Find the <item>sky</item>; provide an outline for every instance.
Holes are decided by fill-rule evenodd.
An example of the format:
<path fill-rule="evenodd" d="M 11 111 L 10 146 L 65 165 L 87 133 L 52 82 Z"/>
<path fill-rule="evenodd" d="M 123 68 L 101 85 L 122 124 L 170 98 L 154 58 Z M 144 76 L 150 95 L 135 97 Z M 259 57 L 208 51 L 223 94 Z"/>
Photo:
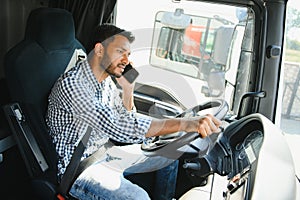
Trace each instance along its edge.
<path fill-rule="evenodd" d="M 291 29 L 289 33 L 289 37 L 294 40 L 300 41 L 300 28 L 293 28 L 295 29 Z M 296 8 L 299 12 L 300 10 L 300 1 L 298 0 L 288 0 L 288 6 L 291 7 Z"/>
<path fill-rule="evenodd" d="M 300 10 L 300 1 L 298 0 L 288 0 L 288 6 L 291 6 L 299 10 Z"/>

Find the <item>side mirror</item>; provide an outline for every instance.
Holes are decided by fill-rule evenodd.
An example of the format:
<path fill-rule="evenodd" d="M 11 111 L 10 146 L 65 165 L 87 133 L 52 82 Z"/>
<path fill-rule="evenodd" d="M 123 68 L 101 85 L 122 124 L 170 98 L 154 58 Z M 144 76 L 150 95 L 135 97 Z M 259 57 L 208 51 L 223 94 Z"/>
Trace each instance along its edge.
<path fill-rule="evenodd" d="M 215 72 L 211 72 L 208 74 L 208 78 L 207 80 L 208 86 L 202 86 L 201 91 L 206 97 L 220 97 L 223 93 L 224 95 L 225 87 L 225 72 L 223 71 L 217 71 Z"/>
<path fill-rule="evenodd" d="M 232 26 L 220 26 L 216 31 L 215 35 L 215 39 L 213 48 L 212 59 L 215 64 L 222 66 L 226 66 L 227 60 L 229 53 L 230 48 L 233 36 L 234 31 L 234 27 Z"/>

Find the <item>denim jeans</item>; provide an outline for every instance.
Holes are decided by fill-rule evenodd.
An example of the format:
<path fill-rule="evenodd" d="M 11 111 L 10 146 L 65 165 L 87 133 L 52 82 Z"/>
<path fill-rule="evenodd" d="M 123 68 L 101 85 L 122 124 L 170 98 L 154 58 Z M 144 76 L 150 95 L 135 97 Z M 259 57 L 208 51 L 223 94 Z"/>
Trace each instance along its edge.
<path fill-rule="evenodd" d="M 153 173 L 155 182 L 154 184 L 154 188 L 152 188 L 150 197 L 151 196 L 153 200 L 171 200 L 175 196 L 176 184 L 178 169 L 178 160 L 171 160 L 161 157 L 152 157 L 154 158 L 146 159 L 145 161 L 133 166 L 130 168 L 125 170 L 124 175 L 125 176 L 132 174 L 135 172 L 137 173 L 141 173 L 146 172 L 153 171 L 156 173 Z"/>
<path fill-rule="evenodd" d="M 128 152 L 120 151 L 115 149 L 110 151 L 99 161 L 86 169 L 76 180 L 72 186 L 70 191 L 70 195 L 81 200 L 130 200 L 150 200 L 149 194 L 142 188 L 123 177 L 129 174 L 155 171 L 155 188 L 153 188 L 154 194 L 151 194 L 154 200 L 170 200 L 175 196 L 175 191 L 178 168 L 178 162 L 161 157 L 148 158 L 140 154 L 128 154 Z"/>

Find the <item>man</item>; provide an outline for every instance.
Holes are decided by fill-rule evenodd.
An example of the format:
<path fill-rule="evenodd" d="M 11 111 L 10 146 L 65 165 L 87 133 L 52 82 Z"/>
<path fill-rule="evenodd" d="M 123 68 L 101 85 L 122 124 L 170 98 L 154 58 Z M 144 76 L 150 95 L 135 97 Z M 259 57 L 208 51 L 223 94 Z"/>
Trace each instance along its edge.
<path fill-rule="evenodd" d="M 130 45 L 135 39 L 133 35 L 129 32 L 109 24 L 105 24 L 98 27 L 92 35 L 90 44 L 87 48 L 88 54 L 87 59 L 81 62 L 60 77 L 54 86 L 49 97 L 49 103 L 47 117 L 47 123 L 59 157 L 58 170 L 58 175 L 61 179 L 70 160 L 75 148 L 88 126 L 92 127 L 93 130 L 82 158 L 88 157 L 107 142 L 109 138 L 118 142 L 131 143 L 141 143 L 145 138 L 168 134 L 180 131 L 193 132 L 198 132 L 203 138 L 217 131 L 221 121 L 210 115 L 191 118 L 163 119 L 141 118 L 136 115 L 134 109 L 134 101 L 133 97 L 134 83 L 130 83 L 122 76 L 125 66 L 129 63 Z M 70 194 L 75 197 L 81 199 L 149 199 L 148 194 L 141 188 L 125 179 L 122 174 L 116 173 L 104 166 L 99 162 L 91 166 L 80 175 L 71 188 Z M 123 92 L 121 98 L 116 86 L 110 77 L 115 77 Z"/>

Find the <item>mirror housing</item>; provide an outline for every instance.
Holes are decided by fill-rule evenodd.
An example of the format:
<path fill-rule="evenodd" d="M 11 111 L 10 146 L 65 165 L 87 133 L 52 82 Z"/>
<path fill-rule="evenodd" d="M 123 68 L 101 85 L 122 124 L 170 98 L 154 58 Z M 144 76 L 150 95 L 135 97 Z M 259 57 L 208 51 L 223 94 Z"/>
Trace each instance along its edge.
<path fill-rule="evenodd" d="M 161 23 L 171 28 L 178 29 L 184 29 L 189 26 L 189 25 L 191 22 L 191 17 L 187 15 L 184 14 L 184 10 L 182 9 L 177 8 L 174 13 L 172 12 L 165 12 L 161 20 Z"/>

